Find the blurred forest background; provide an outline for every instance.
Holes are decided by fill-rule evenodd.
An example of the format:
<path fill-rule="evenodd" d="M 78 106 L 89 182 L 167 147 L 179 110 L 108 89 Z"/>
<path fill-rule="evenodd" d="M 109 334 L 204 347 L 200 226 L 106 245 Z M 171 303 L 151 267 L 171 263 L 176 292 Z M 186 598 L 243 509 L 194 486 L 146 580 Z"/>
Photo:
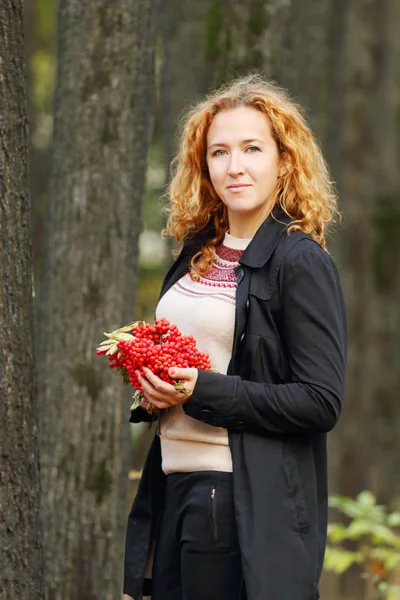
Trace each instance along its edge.
<path fill-rule="evenodd" d="M 374 600 L 398 597 L 400 558 L 400 187 L 400 6 L 399 0 L 158 0 L 84 0 L 25 0 L 25 53 L 27 64 L 29 135 L 29 187 L 32 211 L 35 332 L 39 407 L 46 593 L 48 600 L 114 600 L 121 595 L 123 542 L 126 520 L 153 428 L 128 425 L 130 396 L 93 353 L 103 334 L 135 319 L 152 319 L 161 283 L 172 256 L 160 233 L 164 222 L 160 206 L 175 149 L 178 124 L 186 108 L 213 87 L 234 76 L 257 70 L 286 88 L 305 106 L 311 126 L 322 146 L 338 190 L 343 219 L 327 243 L 339 266 L 348 306 L 349 340 L 347 395 L 342 419 L 330 436 L 330 483 L 333 527 L 320 591 L 323 600 Z M 39 592 L 18 598 L 42 598 Z"/>

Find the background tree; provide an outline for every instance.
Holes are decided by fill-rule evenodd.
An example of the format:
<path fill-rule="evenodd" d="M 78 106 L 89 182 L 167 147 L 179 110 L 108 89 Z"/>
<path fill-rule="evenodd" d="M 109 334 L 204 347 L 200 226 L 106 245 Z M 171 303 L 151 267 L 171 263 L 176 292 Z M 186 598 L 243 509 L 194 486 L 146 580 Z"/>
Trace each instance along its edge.
<path fill-rule="evenodd" d="M 23 23 L 23 1 L 4 0 L 0 8 L 0 245 L 0 464 L 0 598 L 6 600 L 13 598 L 27 600 L 44 598 L 42 532 L 39 514 L 40 496 L 38 422 L 33 327 L 31 228 L 31 217 L 27 175 L 28 137 L 27 102 Z"/>
<path fill-rule="evenodd" d="M 120 597 L 122 580 L 123 546 L 126 518 L 129 399 L 120 392 L 120 382 L 94 352 L 104 330 L 114 329 L 132 319 L 137 281 L 137 244 L 141 223 L 141 210 L 147 155 L 153 119 L 154 0 L 123 1 L 111 4 L 106 0 L 62 0 L 59 7 L 58 36 L 58 61 L 54 110 L 54 127 L 52 176 L 46 221 L 45 265 L 39 305 L 38 352 L 42 439 L 47 599 L 97 600 Z"/>

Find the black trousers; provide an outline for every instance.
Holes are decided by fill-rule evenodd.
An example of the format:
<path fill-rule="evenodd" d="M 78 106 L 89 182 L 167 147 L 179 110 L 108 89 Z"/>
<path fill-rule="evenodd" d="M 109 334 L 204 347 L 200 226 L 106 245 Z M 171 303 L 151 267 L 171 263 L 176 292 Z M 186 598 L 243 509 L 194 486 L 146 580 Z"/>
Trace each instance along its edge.
<path fill-rule="evenodd" d="M 234 516 L 232 484 L 232 473 L 209 471 L 186 473 L 173 473 L 167 476 L 165 502 L 157 538 L 153 567 L 153 583 L 152 600 L 240 600 L 243 582 L 240 553 Z"/>

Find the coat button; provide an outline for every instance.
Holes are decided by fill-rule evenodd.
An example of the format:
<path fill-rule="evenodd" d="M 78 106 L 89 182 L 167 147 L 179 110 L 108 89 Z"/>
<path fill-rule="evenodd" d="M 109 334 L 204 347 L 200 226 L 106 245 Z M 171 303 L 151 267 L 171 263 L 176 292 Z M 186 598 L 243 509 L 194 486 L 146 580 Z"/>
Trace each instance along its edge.
<path fill-rule="evenodd" d="M 242 421 L 238 421 L 236 424 L 235 429 L 239 431 L 243 429 L 244 425 Z"/>
<path fill-rule="evenodd" d="M 250 304 L 249 298 L 248 300 L 247 298 L 246 305 L 247 310 L 248 309 Z"/>
<path fill-rule="evenodd" d="M 203 409 L 200 411 L 201 417 L 201 421 L 206 422 L 211 419 L 212 414 L 210 410 L 208 409 Z"/>
<path fill-rule="evenodd" d="M 245 333 L 244 332 L 241 336 L 240 341 L 240 343 L 242 343 L 245 337 Z"/>

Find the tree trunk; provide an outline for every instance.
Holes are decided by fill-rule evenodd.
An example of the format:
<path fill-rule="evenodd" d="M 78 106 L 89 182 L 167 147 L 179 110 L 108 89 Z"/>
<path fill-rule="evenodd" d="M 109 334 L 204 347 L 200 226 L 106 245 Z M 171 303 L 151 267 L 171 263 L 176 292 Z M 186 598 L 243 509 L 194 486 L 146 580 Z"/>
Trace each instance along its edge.
<path fill-rule="evenodd" d="M 205 80 L 207 76 L 205 57 L 205 20 L 207 7 L 206 2 L 198 2 L 198 0 L 169 0 L 160 6 L 159 30 L 162 45 L 160 105 L 167 177 L 168 181 L 170 163 L 176 152 L 176 130 L 185 109 L 191 103 L 197 101 L 199 95 L 207 91 Z"/>
<path fill-rule="evenodd" d="M 23 2 L 4 0 L 0 9 L 0 43 L 1 49 L 0 72 L 0 273 L 0 511 L 0 599 L 37 600 L 44 598 L 42 532 L 39 513 L 40 493 L 38 429 L 38 408 L 36 390 L 33 321 L 31 230 L 27 170 L 28 129 L 23 24 Z"/>
<path fill-rule="evenodd" d="M 138 245 L 146 164 L 153 119 L 154 0 L 140 0 L 111 3 L 106 0 L 61 0 L 59 12 L 58 68 L 56 85 L 52 179 L 47 218 L 46 258 L 39 311 L 39 381 L 43 451 L 44 516 L 46 551 L 46 596 L 48 600 L 114 600 L 121 597 L 123 553 L 128 476 L 129 428 L 129 396 L 121 393 L 121 380 L 108 367 L 107 359 L 96 356 L 95 351 L 104 331 L 110 331 L 134 319 Z"/>

